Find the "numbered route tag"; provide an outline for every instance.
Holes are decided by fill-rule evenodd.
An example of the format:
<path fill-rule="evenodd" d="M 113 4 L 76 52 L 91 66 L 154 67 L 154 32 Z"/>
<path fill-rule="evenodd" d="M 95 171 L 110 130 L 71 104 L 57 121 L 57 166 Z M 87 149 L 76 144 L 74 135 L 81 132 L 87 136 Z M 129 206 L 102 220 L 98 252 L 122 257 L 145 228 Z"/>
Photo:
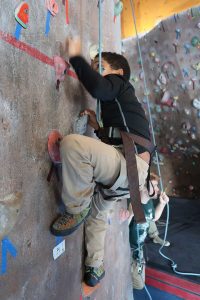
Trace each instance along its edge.
<path fill-rule="evenodd" d="M 54 246 L 53 253 L 53 257 L 55 261 L 60 255 L 62 255 L 65 251 L 65 240 L 64 240 L 60 243 L 55 247 Z"/>

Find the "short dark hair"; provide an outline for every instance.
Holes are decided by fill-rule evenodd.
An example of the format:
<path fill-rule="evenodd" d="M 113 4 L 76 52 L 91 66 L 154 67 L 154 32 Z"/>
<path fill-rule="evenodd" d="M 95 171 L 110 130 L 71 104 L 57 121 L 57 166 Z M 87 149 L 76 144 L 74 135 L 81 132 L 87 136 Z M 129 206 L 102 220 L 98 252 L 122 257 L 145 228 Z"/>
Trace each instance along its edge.
<path fill-rule="evenodd" d="M 123 70 L 123 77 L 127 80 L 131 79 L 130 78 L 130 73 L 131 73 L 129 64 L 126 58 L 122 55 L 116 53 L 110 52 L 102 52 L 102 58 L 110 65 L 112 69 L 116 70 L 121 69 Z M 95 58 L 96 58 L 100 55 L 98 53 Z"/>

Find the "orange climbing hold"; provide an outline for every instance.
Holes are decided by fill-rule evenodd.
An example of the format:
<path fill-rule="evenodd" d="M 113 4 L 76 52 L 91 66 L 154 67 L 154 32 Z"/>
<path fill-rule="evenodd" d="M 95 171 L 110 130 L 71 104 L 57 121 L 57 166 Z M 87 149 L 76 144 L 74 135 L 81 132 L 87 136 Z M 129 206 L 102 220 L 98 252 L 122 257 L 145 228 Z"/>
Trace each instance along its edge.
<path fill-rule="evenodd" d="M 98 284 L 94 287 L 91 287 L 87 285 L 83 282 L 82 285 L 82 293 L 83 297 L 88 297 L 92 295 L 100 286 L 100 284 Z"/>

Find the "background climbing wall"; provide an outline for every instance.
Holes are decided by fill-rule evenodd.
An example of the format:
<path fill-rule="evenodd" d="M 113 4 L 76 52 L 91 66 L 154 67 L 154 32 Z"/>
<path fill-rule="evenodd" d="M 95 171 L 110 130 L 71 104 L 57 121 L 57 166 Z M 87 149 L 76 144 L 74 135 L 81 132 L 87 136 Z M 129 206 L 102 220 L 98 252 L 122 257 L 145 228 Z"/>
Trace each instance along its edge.
<path fill-rule="evenodd" d="M 84 90 L 77 79 L 73 77 L 73 70 L 69 71 L 63 84 L 61 83 L 59 91 L 56 90 L 55 74 L 52 59 L 54 55 L 63 56 L 63 43 L 67 35 L 80 35 L 83 43 L 83 53 L 89 60 L 89 46 L 98 43 L 98 14 L 97 1 L 84 0 L 78 1 L 69 1 L 69 25 L 66 24 L 65 1 L 57 0 L 59 11 L 55 17 L 51 16 L 49 33 L 45 36 L 45 26 L 47 11 L 43 0 L 28 0 L 30 20 L 27 29 L 22 29 L 20 34 L 14 15 L 15 6 L 21 1 L 7 0 L 0 0 L 0 135 L 1 139 L 0 148 L 0 294 L 0 300 L 44 299 L 75 300 L 81 300 L 82 257 L 83 253 L 83 226 L 71 236 L 66 238 L 66 252 L 54 262 L 52 254 L 53 248 L 62 240 L 53 238 L 49 231 L 49 226 L 62 207 L 56 178 L 49 184 L 46 180 L 50 165 L 50 161 L 47 152 L 47 136 L 52 129 L 58 129 L 63 135 L 71 132 L 73 122 L 81 110 L 89 106 L 95 108 L 95 102 Z M 108 235 L 106 266 L 108 271 L 101 288 L 95 295 L 96 299 L 127 299 L 127 283 L 129 279 L 129 255 L 127 226 L 119 227 L 116 211 Z M 119 18 L 113 23 L 114 1 L 103 1 L 103 38 L 104 50 L 119 51 L 121 47 L 120 34 L 120 22 Z"/>
<path fill-rule="evenodd" d="M 161 171 L 164 181 L 164 187 L 167 187 L 167 191 L 170 195 L 193 198 L 200 196 L 200 185 L 199 181 L 200 171 L 199 166 L 200 156 L 200 65 L 200 8 L 196 7 L 181 14 L 177 14 L 163 21 L 149 33 L 140 39 L 142 55 L 144 60 L 144 69 L 145 69 L 148 91 L 146 92 L 144 88 L 143 74 L 137 46 L 136 39 L 128 39 L 123 41 L 123 52 L 130 62 L 132 70 L 132 76 L 131 80 L 136 90 L 136 94 L 147 109 L 146 93 L 149 96 L 150 104 L 157 143 L 160 154 L 160 159 Z"/>

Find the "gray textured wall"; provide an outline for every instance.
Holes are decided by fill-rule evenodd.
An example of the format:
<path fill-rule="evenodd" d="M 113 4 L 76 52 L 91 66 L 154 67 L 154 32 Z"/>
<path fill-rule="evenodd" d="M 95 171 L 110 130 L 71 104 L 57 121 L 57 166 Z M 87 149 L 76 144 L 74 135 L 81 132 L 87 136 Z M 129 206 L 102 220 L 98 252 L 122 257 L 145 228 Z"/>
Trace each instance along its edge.
<path fill-rule="evenodd" d="M 173 16 L 167 19 L 162 22 L 150 32 L 140 39 L 142 56 L 144 61 L 144 66 L 149 94 L 150 104 L 155 132 L 156 139 L 161 159 L 161 171 L 165 187 L 170 195 L 193 198 L 200 196 L 200 188 L 199 179 L 200 173 L 199 169 L 200 139 L 200 110 L 193 107 L 192 103 L 195 98 L 200 99 L 200 70 L 196 72 L 193 65 L 200 65 L 200 58 L 199 47 L 193 47 L 191 43 L 192 38 L 196 36 L 200 39 L 200 8 L 197 7 L 178 15 Z M 123 42 L 123 50 L 131 65 L 132 73 L 132 82 L 136 90 L 136 95 L 147 109 L 143 77 L 136 41 L 135 39 L 130 39 Z M 170 92 L 171 105 L 164 105 L 161 100 L 165 90 Z M 162 73 L 166 79 L 166 83 L 159 84 L 158 79 Z M 181 33 L 177 36 L 177 29 Z"/>
<path fill-rule="evenodd" d="M 55 238 L 49 233 L 49 225 L 58 213 L 59 196 L 55 178 L 49 185 L 46 180 L 50 165 L 47 149 L 47 135 L 53 129 L 58 129 L 63 135 L 70 132 L 75 118 L 82 109 L 89 106 L 95 108 L 95 102 L 84 90 L 76 79 L 67 76 L 65 82 L 61 84 L 59 92 L 55 88 L 55 76 L 53 67 L 42 62 L 12 45 L 16 24 L 14 17 L 14 8 L 20 1 L 8 0 L 1 0 L 0 5 L 0 135 L 0 228 L 1 251 L 0 262 L 1 269 L 0 276 L 0 299 L 5 300 L 40 299 L 40 300 L 55 299 L 80 300 L 81 290 L 83 240 L 82 227 L 75 233 L 66 239 L 66 252 L 57 260 L 53 262 L 52 251 L 56 243 Z M 44 33 L 45 25 L 46 11 L 43 0 L 30 0 L 30 21 L 27 29 L 22 31 L 20 41 L 40 51 L 51 58 L 56 54 L 62 56 L 63 48 L 62 43 L 67 35 L 74 34 L 80 35 L 83 42 L 83 53 L 89 59 L 89 46 L 98 42 L 98 16 L 97 1 L 87 0 L 69 1 L 69 9 L 70 25 L 65 25 L 65 10 L 61 0 L 57 0 L 59 7 L 59 13 L 55 18 L 51 18 L 51 29 L 47 38 Z M 123 300 L 127 299 L 127 284 L 129 276 L 129 262 L 128 235 L 127 226 L 119 226 L 116 212 L 108 234 L 106 263 L 107 275 L 100 290 L 96 293 L 96 299 Z M 120 51 L 120 25 L 119 20 L 113 24 L 113 2 L 103 1 L 103 38 L 104 50 Z M 15 247 L 17 254 L 13 252 L 9 242 Z"/>

